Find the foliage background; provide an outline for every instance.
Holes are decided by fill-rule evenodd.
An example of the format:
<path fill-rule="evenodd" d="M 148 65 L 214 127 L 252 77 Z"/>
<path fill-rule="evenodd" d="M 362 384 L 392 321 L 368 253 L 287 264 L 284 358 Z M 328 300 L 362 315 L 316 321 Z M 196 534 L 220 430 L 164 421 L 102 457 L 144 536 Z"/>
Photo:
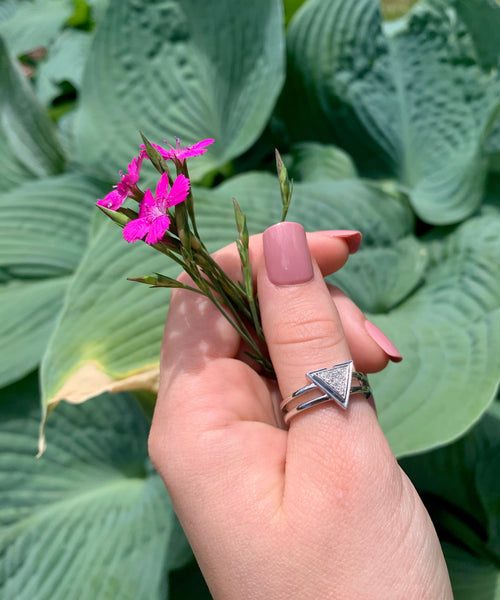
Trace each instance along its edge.
<path fill-rule="evenodd" d="M 127 247 L 116 230 L 94 207 L 137 151 L 139 128 L 154 141 L 179 136 L 186 145 L 207 136 L 217 139 L 212 151 L 190 164 L 203 236 L 214 250 L 236 238 L 230 198 L 236 196 L 254 233 L 280 219 L 279 189 L 272 168 L 273 147 L 279 147 L 296 182 L 290 218 L 301 221 L 307 229 L 344 228 L 363 231 L 363 247 L 334 279 L 395 342 L 406 359 L 372 378 L 381 423 L 395 452 L 422 495 L 441 537 L 457 599 L 500 599 L 500 408 L 495 396 L 500 376 L 500 5 L 494 0 L 364 0 L 257 0 L 242 5 L 229 0 L 3 0 L 0 7 L 0 397 L 0 599 L 210 598 L 160 481 L 147 458 L 147 437 L 158 374 L 158 354 L 169 291 L 150 291 L 125 279 L 157 270 L 173 276 L 177 271 L 145 247 Z M 44 427 L 48 448 L 41 459 L 35 460 L 39 425 L 60 402 Z"/>

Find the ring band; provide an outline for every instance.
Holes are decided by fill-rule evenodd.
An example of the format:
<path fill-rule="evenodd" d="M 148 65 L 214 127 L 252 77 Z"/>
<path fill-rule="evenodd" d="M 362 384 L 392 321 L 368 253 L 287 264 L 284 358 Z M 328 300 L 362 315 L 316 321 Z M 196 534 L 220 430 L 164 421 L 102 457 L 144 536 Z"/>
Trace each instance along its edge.
<path fill-rule="evenodd" d="M 367 399 L 371 397 L 371 390 L 366 375 L 360 372 L 353 371 L 353 361 L 351 360 L 335 365 L 331 368 L 322 368 L 306 373 L 307 378 L 312 382 L 294 392 L 290 398 L 283 401 L 280 406 L 286 425 L 292 417 L 307 409 L 322 403 L 334 401 L 343 408 L 347 409 L 351 394 L 363 393 Z M 304 394 L 315 390 L 319 391 L 320 395 L 289 408 L 290 404 L 293 404 L 294 400 Z M 358 385 L 352 385 L 352 379 L 358 379 Z"/>

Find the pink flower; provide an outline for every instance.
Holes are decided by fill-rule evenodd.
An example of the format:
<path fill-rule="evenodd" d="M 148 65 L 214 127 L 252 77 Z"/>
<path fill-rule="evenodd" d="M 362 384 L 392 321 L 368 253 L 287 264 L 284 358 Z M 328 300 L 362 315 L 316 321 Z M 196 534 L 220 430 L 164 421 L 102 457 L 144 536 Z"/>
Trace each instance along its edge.
<path fill-rule="evenodd" d="M 214 142 L 214 139 L 206 139 L 196 143 L 193 146 L 181 147 L 179 138 L 176 138 L 176 146 L 175 148 L 169 144 L 168 145 L 170 149 L 166 149 L 156 144 L 151 144 L 161 155 L 166 160 L 174 160 L 183 161 L 188 158 L 200 155 L 207 151 L 207 147 Z M 141 144 L 141 148 L 145 148 L 145 146 Z"/>
<path fill-rule="evenodd" d="M 146 236 L 145 242 L 151 245 L 158 242 L 163 236 L 168 229 L 170 224 L 170 219 L 167 213 L 168 209 L 185 200 L 189 192 L 190 184 L 189 179 L 182 174 L 178 175 L 170 190 L 168 176 L 165 172 L 161 177 L 157 185 L 154 198 L 149 188 L 146 192 L 139 208 L 139 218 L 128 223 L 123 230 L 123 236 L 127 242 L 134 242 Z"/>
<path fill-rule="evenodd" d="M 106 195 L 104 199 L 99 199 L 96 204 L 112 210 L 118 210 L 129 195 L 133 195 L 136 190 L 136 185 L 139 180 L 140 171 L 144 157 L 147 155 L 142 150 L 138 157 L 134 157 L 132 161 L 128 166 L 128 171 L 125 175 L 121 170 L 120 175 L 121 179 L 112 191 Z"/>

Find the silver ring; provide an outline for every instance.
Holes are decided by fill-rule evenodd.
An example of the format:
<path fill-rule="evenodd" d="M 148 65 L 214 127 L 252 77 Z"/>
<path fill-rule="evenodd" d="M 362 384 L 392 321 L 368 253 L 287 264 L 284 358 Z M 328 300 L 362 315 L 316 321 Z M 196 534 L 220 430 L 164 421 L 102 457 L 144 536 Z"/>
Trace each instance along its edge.
<path fill-rule="evenodd" d="M 294 392 L 290 398 L 283 401 L 280 406 L 286 425 L 292 417 L 307 409 L 322 403 L 334 401 L 343 408 L 347 409 L 351 394 L 363 393 L 367 399 L 371 397 L 371 390 L 366 375 L 360 372 L 353 371 L 353 361 L 351 360 L 335 365 L 331 368 L 322 368 L 306 373 L 306 377 L 312 382 Z M 309 392 L 319 391 L 320 395 L 290 407 L 298 397 Z M 354 378 L 358 381 L 357 385 L 352 385 Z"/>

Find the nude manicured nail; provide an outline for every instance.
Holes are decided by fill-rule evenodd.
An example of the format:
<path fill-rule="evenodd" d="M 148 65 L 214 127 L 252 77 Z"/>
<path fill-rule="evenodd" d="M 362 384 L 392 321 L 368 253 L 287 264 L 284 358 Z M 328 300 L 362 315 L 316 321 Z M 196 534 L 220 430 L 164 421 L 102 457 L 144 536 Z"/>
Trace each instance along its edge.
<path fill-rule="evenodd" d="M 366 331 L 370 336 L 378 345 L 389 357 L 391 361 L 395 362 L 399 362 L 402 360 L 402 356 L 396 347 L 393 343 L 378 327 L 368 320 L 365 320 L 364 326 Z"/>
<path fill-rule="evenodd" d="M 267 229 L 263 235 L 263 245 L 266 268 L 270 281 L 276 285 L 290 285 L 304 283 L 312 279 L 314 273 L 304 228 L 299 223 L 289 222 L 281 222 Z"/>
<path fill-rule="evenodd" d="M 362 238 L 361 232 L 353 230 L 331 230 L 325 231 L 318 232 L 329 237 L 334 237 L 344 239 L 348 246 L 350 255 L 356 253 L 359 249 L 361 244 Z"/>

